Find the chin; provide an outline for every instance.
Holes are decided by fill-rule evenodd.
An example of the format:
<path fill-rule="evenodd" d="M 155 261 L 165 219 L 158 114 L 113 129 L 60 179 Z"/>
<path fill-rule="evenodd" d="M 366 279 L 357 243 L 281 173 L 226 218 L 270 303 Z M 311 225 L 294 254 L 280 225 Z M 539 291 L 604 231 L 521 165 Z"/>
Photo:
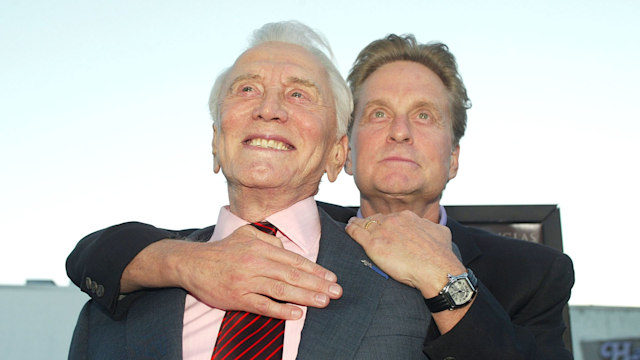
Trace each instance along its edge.
<path fill-rule="evenodd" d="M 252 171 L 244 176 L 242 176 L 240 182 L 245 185 L 249 187 L 260 188 L 272 188 L 281 186 L 287 182 L 292 178 L 292 174 L 290 174 L 284 169 L 271 169 L 268 171 Z"/>
<path fill-rule="evenodd" d="M 378 183 L 380 188 L 393 189 L 400 191 L 404 190 L 411 191 L 422 186 L 423 182 L 417 180 L 416 178 L 406 174 L 401 174 L 395 173 L 393 174 L 388 174 L 383 176 Z"/>
<path fill-rule="evenodd" d="M 408 195 L 416 192 L 420 190 L 420 187 L 414 184 L 400 183 L 395 182 L 395 183 L 386 182 L 382 184 L 375 184 L 374 186 L 378 191 L 388 195 L 399 196 Z"/>

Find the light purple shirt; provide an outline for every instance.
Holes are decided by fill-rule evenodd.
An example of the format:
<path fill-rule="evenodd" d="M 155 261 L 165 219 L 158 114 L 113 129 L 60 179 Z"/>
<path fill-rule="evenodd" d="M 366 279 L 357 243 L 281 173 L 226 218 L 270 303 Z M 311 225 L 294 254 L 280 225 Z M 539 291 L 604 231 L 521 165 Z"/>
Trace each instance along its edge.
<path fill-rule="evenodd" d="M 284 248 L 315 262 L 318 256 L 321 227 L 317 206 L 312 196 L 270 216 L 266 220 L 276 226 L 279 230 L 276 236 L 282 241 Z M 195 359 L 210 360 L 220 327 L 226 311 L 208 306 L 189 294 L 186 295 L 185 310 L 183 321 L 183 359 Z M 303 312 L 302 319 L 286 321 L 283 348 L 283 360 L 292 360 L 296 358 L 302 330 L 306 316 L 306 307 L 300 306 Z M 220 210 L 218 221 L 210 242 L 224 239 L 238 228 L 247 224 L 248 222 L 231 213 L 227 205 Z"/>

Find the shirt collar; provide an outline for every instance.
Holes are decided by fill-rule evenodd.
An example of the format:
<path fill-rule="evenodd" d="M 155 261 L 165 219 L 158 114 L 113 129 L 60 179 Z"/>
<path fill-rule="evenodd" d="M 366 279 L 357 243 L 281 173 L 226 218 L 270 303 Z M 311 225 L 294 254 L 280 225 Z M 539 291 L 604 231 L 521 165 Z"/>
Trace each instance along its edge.
<path fill-rule="evenodd" d="M 296 203 L 288 208 L 275 213 L 267 217 L 265 220 L 276 226 L 279 229 L 278 236 L 282 235 L 302 249 L 305 253 L 310 251 L 319 240 L 321 231 L 321 227 L 317 205 L 313 197 L 309 197 Z M 210 241 L 217 241 L 226 238 L 238 228 L 249 223 L 247 221 L 232 213 L 228 205 L 221 208 L 218 217 L 217 223 Z"/>
<path fill-rule="evenodd" d="M 447 215 L 445 207 L 442 205 L 440 205 L 439 208 L 440 217 L 439 224 L 445 226 L 446 226 L 447 222 Z M 362 218 L 363 218 L 363 216 L 361 212 L 361 209 L 359 208 L 357 213 L 357 217 Z"/>

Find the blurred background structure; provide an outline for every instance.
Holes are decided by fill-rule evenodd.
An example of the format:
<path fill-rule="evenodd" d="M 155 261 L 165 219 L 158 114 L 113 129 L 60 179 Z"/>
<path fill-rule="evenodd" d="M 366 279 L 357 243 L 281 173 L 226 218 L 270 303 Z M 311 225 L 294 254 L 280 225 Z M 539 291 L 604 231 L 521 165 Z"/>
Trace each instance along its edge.
<path fill-rule="evenodd" d="M 48 281 L 31 281 L 24 286 L 0 286 L 0 346 L 4 359 L 40 359 L 45 352 L 48 360 L 66 359 L 73 330 L 80 310 L 89 297 L 73 286 L 60 287 Z M 573 352 L 576 360 L 636 360 L 640 352 L 640 334 L 638 330 L 640 322 L 640 308 L 632 307 L 579 306 L 574 304 L 570 309 L 571 328 Z"/>

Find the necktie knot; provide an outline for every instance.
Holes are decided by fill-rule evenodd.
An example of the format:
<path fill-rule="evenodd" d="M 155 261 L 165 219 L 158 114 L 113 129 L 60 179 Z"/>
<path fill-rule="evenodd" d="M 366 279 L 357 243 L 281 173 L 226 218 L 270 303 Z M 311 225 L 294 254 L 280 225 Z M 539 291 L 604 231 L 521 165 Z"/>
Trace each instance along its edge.
<path fill-rule="evenodd" d="M 265 233 L 275 236 L 278 230 L 274 225 L 269 222 L 265 221 L 261 221 L 263 222 L 255 222 L 251 224 L 251 225 Z"/>

